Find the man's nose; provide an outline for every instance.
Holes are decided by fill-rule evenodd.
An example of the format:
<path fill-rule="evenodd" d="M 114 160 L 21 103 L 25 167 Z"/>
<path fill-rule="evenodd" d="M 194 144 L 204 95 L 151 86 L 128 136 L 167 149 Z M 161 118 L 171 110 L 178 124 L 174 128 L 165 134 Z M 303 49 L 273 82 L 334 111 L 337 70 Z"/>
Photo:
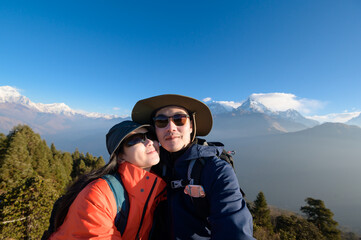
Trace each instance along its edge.
<path fill-rule="evenodd" d="M 167 127 L 168 132 L 169 131 L 173 131 L 177 129 L 177 127 L 173 121 L 174 120 L 170 119 L 169 120 Z"/>

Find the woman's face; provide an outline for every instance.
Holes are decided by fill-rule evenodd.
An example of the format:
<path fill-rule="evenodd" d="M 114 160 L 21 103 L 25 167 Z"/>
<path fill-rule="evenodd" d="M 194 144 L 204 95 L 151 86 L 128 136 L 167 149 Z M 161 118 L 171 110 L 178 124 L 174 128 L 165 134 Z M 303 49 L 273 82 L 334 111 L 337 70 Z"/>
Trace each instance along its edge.
<path fill-rule="evenodd" d="M 121 159 L 141 168 L 147 171 L 149 171 L 151 167 L 159 162 L 159 144 L 157 140 L 153 140 L 149 139 L 147 135 L 153 135 L 152 139 L 155 139 L 155 134 L 150 134 L 146 128 L 142 128 L 136 130 L 132 132 L 132 134 L 123 141 L 123 151 L 120 155 Z"/>

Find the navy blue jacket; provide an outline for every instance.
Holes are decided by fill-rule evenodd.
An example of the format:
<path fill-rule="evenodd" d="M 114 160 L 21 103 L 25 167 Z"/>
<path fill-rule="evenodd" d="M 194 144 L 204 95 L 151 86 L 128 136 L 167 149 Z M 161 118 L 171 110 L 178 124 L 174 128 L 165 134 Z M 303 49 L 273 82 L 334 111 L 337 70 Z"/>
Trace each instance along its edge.
<path fill-rule="evenodd" d="M 184 193 L 184 188 L 174 189 L 168 186 L 168 210 L 170 215 L 171 233 L 171 239 L 228 239 L 232 240 L 241 239 L 253 239 L 252 234 L 253 230 L 252 217 L 242 196 L 236 175 L 230 164 L 218 157 L 222 151 L 222 147 L 193 144 L 180 156 L 172 160 L 173 155 L 163 149 L 161 152 L 161 164 L 166 164 L 168 167 L 165 179 L 169 185 L 169 181 L 174 180 L 187 179 L 187 173 L 190 160 L 201 158 L 205 159 L 205 164 L 201 176 L 201 184 L 204 188 L 209 206 L 209 217 L 205 219 L 199 216 L 196 212 L 195 207 L 190 196 Z"/>

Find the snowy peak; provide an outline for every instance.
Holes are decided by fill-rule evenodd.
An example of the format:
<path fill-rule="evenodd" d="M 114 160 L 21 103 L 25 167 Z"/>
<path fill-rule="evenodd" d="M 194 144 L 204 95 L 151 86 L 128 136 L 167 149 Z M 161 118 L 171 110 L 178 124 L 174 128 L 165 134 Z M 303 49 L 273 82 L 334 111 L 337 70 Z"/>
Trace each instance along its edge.
<path fill-rule="evenodd" d="M 353 118 L 346 122 L 346 124 L 357 125 L 361 127 L 361 112 L 359 115 Z"/>
<path fill-rule="evenodd" d="M 0 87 L 0 103 L 12 103 L 19 104 L 34 110 L 45 113 L 61 114 L 68 115 L 73 115 L 77 113 L 70 108 L 70 107 L 63 103 L 44 104 L 42 103 L 34 103 L 29 99 L 26 97 L 21 95 L 19 91 L 17 89 L 10 86 L 4 86 Z"/>
<path fill-rule="evenodd" d="M 297 111 L 293 109 L 289 109 L 285 111 L 276 112 L 280 117 L 296 120 L 304 117 Z"/>
<path fill-rule="evenodd" d="M 91 118 L 104 118 L 108 119 L 117 118 L 120 116 L 111 115 L 96 113 L 90 113 L 82 111 L 76 111 L 72 109 L 64 103 L 53 103 L 51 104 L 35 103 L 31 101 L 26 97 L 21 95 L 19 91 L 15 88 L 10 86 L 0 86 L 0 103 L 8 103 L 19 104 L 24 106 L 37 112 L 55 114 L 60 114 L 68 116 L 73 116 L 77 114 L 85 116 Z"/>
<path fill-rule="evenodd" d="M 49 113 L 59 114 L 70 115 L 75 115 L 76 113 L 75 111 L 70 108 L 70 107 L 63 103 L 44 104 L 40 103 L 34 104 L 36 103 L 31 103 L 30 105 L 32 106 L 40 112 Z"/>
<path fill-rule="evenodd" d="M 271 110 L 261 103 L 255 100 L 251 97 L 249 97 L 241 106 L 236 109 L 242 112 L 246 112 L 259 113 L 269 114 L 268 115 L 273 113 Z"/>
<path fill-rule="evenodd" d="M 20 97 L 21 97 L 21 95 L 18 91 L 18 90 L 10 86 L 1 86 L 0 89 L 0 101 L 12 101 Z"/>
<path fill-rule="evenodd" d="M 0 103 L 16 103 L 27 104 L 31 101 L 29 99 L 21 95 L 17 89 L 10 86 L 1 86 L 0 89 Z"/>
<path fill-rule="evenodd" d="M 211 111 L 212 114 L 215 115 L 226 113 L 232 111 L 233 109 L 232 107 L 228 107 L 228 108 L 223 104 L 216 102 L 209 102 L 211 103 L 207 103 L 207 105 Z"/>

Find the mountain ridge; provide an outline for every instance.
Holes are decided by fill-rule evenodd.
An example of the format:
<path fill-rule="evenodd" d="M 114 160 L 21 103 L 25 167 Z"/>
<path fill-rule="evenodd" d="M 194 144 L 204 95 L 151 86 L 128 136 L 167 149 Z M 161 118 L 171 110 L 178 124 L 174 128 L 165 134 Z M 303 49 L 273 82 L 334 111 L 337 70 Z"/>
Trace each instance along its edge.
<path fill-rule="evenodd" d="M 15 88 L 8 86 L 0 86 L 0 104 L 18 104 L 28 108 L 42 113 L 59 114 L 68 115 L 66 116 L 82 115 L 91 118 L 105 118 L 109 119 L 114 118 L 118 118 L 121 116 L 107 114 L 97 113 L 90 113 L 83 111 L 77 111 L 72 109 L 64 103 L 53 103 L 49 104 L 39 103 L 35 103 L 25 96 L 22 96 L 19 91 Z"/>

